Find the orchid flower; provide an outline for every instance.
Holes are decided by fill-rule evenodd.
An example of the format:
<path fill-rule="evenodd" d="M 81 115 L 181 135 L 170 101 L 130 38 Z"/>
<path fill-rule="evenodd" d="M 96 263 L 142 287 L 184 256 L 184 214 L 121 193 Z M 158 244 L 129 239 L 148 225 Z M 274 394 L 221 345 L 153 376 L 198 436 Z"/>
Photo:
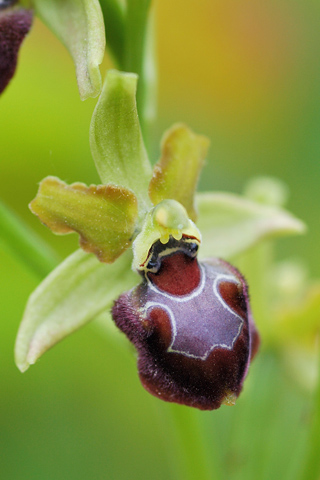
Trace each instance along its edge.
<path fill-rule="evenodd" d="M 259 337 L 251 313 L 247 284 L 240 272 L 228 262 L 266 238 L 303 232 L 304 224 L 281 207 L 264 204 L 238 195 L 216 192 L 196 193 L 197 183 L 206 158 L 209 142 L 206 137 L 196 134 L 183 124 L 175 124 L 163 135 L 160 158 L 152 170 L 142 137 L 136 106 L 137 75 L 110 69 L 93 115 L 90 130 L 90 141 L 92 154 L 102 185 L 67 184 L 56 177 L 47 177 L 41 183 L 37 195 L 30 205 L 31 211 L 56 234 L 79 233 L 81 249 L 72 254 L 47 277 L 30 296 L 17 337 L 15 353 L 17 366 L 23 372 L 57 342 L 103 313 L 112 311 L 114 322 L 127 336 L 137 349 L 139 375 L 144 387 L 158 398 L 204 409 L 218 408 L 222 404 L 234 404 L 241 390 L 251 361 L 258 349 Z"/>

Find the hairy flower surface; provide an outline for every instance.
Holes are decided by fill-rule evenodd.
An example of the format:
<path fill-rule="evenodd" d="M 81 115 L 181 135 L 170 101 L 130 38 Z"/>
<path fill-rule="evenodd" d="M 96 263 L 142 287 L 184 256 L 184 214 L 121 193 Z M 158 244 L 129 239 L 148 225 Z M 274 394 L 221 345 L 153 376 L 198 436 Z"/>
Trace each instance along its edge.
<path fill-rule="evenodd" d="M 258 336 L 251 317 L 247 286 L 241 274 L 228 263 L 218 259 L 210 259 L 204 262 L 198 262 L 197 258 L 198 242 L 192 238 L 184 237 L 178 241 L 172 237 L 164 246 L 159 240 L 152 247 L 146 267 L 141 272 L 144 280 L 139 286 L 124 294 L 116 301 L 112 311 L 115 322 L 137 348 L 139 376 L 144 387 L 152 394 L 162 399 L 204 409 L 216 409 L 223 403 L 232 404 L 241 391 L 250 361 L 258 346 Z"/>

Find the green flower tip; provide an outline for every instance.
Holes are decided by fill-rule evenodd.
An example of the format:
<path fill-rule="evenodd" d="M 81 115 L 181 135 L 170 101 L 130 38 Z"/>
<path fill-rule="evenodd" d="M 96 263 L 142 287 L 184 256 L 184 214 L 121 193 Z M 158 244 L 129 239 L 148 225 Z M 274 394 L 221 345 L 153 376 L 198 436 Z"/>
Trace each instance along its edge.
<path fill-rule="evenodd" d="M 137 75 L 130 73 L 125 73 L 114 70 L 108 70 L 102 91 L 92 117 L 90 128 L 90 145 L 93 158 L 102 183 L 107 184 L 112 183 L 126 187 L 133 191 L 138 198 L 140 211 L 147 211 L 151 206 L 147 191 L 151 176 L 151 167 L 143 141 L 138 117 L 136 101 Z"/>
<path fill-rule="evenodd" d="M 159 240 L 163 244 L 168 243 L 171 235 L 174 239 L 179 240 L 184 236 L 192 238 L 199 246 L 201 242 L 201 233 L 193 222 L 188 218 L 188 214 L 186 210 L 178 201 L 170 199 L 162 201 L 147 214 L 141 231 L 133 243 L 133 252 L 134 256 L 133 263 L 133 269 L 140 270 L 145 268 L 149 251 L 155 242 Z"/>
<path fill-rule="evenodd" d="M 193 131 L 183 124 L 176 124 L 164 134 L 161 145 L 161 156 L 159 161 L 155 166 L 149 188 L 149 194 L 152 201 L 155 205 L 165 199 L 172 198 L 178 201 L 184 206 L 188 213 L 189 218 L 195 221 L 197 217 L 196 208 L 194 204 L 194 196 L 201 171 L 203 168 L 209 145 L 209 140 L 204 136 L 195 134 Z"/>

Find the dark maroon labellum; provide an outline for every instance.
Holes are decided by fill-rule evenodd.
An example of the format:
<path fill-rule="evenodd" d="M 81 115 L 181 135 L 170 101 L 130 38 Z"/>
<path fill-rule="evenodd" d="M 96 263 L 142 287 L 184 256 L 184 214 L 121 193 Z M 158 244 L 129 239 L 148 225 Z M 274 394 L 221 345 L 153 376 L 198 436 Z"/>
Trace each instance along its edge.
<path fill-rule="evenodd" d="M 196 256 L 197 246 L 191 239 L 185 238 L 179 241 L 172 239 L 164 246 L 159 241 L 153 246 L 146 269 L 142 272 L 143 280 L 142 284 L 121 296 L 116 302 L 112 311 L 115 322 L 137 348 L 139 376 L 144 387 L 152 394 L 164 400 L 183 404 L 205 410 L 216 409 L 223 403 L 232 403 L 239 394 L 251 360 L 258 347 L 259 340 L 251 316 L 248 298 L 248 290 L 242 275 L 233 267 L 223 260 L 211 259 L 199 264 Z"/>
<path fill-rule="evenodd" d="M 0 94 L 3 91 L 13 76 L 16 68 L 18 52 L 21 44 L 24 38 L 29 31 L 32 23 L 32 11 L 24 9 L 13 9 L 9 8 L 4 10 L 0 9 Z M 2 5 L 3 8 L 14 3 L 16 2 L 5 2 Z"/>
<path fill-rule="evenodd" d="M 7 8 L 14 5 L 17 1 L 18 0 L 0 0 L 0 10 Z"/>

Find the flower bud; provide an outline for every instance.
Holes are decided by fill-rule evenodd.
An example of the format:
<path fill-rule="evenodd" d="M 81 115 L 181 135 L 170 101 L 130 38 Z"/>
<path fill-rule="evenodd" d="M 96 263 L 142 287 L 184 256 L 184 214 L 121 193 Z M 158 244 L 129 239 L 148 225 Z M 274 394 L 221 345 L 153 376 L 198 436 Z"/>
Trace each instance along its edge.
<path fill-rule="evenodd" d="M 22 8 L 9 8 L 17 2 L 6 0 L 0 4 L 0 94 L 5 89 L 15 72 L 19 49 L 23 40 L 30 29 L 33 15 L 31 10 L 29 10 Z"/>
<path fill-rule="evenodd" d="M 243 381 L 247 373 L 249 364 L 258 347 L 259 338 L 251 318 L 247 286 L 242 276 L 233 266 L 222 260 L 213 258 L 203 262 L 197 262 L 198 241 L 185 235 L 179 241 L 171 236 L 166 245 L 158 241 L 154 243 L 140 272 L 143 279 L 141 284 L 128 292 L 121 295 L 114 305 L 112 312 L 115 323 L 127 336 L 137 349 L 139 375 L 143 386 L 152 394 L 161 399 L 207 410 L 219 408 L 221 404 L 234 404 L 242 388 Z"/>

